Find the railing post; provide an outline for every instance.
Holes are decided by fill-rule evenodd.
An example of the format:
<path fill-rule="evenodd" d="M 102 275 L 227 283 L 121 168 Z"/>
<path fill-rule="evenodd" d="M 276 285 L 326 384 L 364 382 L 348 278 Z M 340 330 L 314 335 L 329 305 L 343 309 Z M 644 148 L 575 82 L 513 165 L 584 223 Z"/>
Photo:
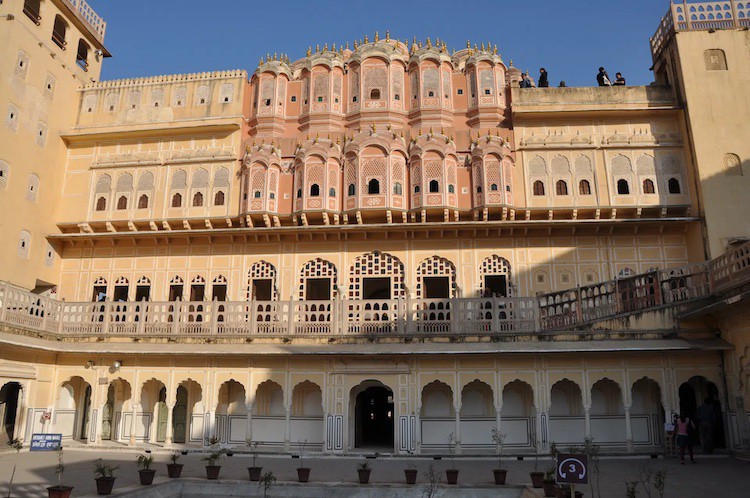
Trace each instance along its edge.
<path fill-rule="evenodd" d="M 4 322 L 6 318 L 6 313 L 9 308 L 10 292 L 10 282 L 6 281 L 4 284 L 2 306 L 0 309 L 0 321 Z"/>
<path fill-rule="evenodd" d="M 218 309 L 218 301 L 215 296 L 211 303 L 211 311 L 210 315 L 211 319 L 210 330 L 210 336 L 217 336 L 218 324 L 218 315 L 217 317 Z"/>
<path fill-rule="evenodd" d="M 492 310 L 491 314 L 492 318 L 492 324 L 490 332 L 493 333 L 500 333 L 499 314 L 500 314 L 498 309 L 497 296 L 493 294 L 491 298 L 492 302 Z"/>
<path fill-rule="evenodd" d="M 396 303 L 397 303 L 396 310 L 396 334 L 400 335 L 405 333 L 405 308 L 404 310 L 405 305 L 404 296 L 398 296 Z"/>
<path fill-rule="evenodd" d="M 65 303 L 66 302 L 62 301 L 59 303 L 58 310 L 58 320 L 57 331 L 58 335 L 61 335 L 63 331 L 63 327 L 64 309 Z"/>
<path fill-rule="evenodd" d="M 405 299 L 405 320 L 406 318 L 405 327 L 405 334 L 410 335 L 414 333 L 413 328 L 413 321 L 412 308 L 411 297 L 407 292 Z"/>
<path fill-rule="evenodd" d="M 102 333 L 106 335 L 109 331 L 110 314 L 111 310 L 110 304 L 111 302 L 107 300 L 105 300 L 104 302 L 103 300 L 104 312 L 104 320 L 103 329 Z"/>
<path fill-rule="evenodd" d="M 48 299 L 40 296 L 39 301 L 39 306 L 41 307 L 42 317 L 42 322 L 41 327 L 42 331 L 46 332 L 47 328 L 46 327 L 48 320 L 49 310 L 48 303 Z"/>
<path fill-rule="evenodd" d="M 256 312 L 257 304 L 255 300 L 254 295 L 250 301 L 250 326 L 249 335 L 252 336 L 256 335 L 257 331 L 257 317 Z M 274 319 L 278 317 L 278 313 L 275 313 Z"/>
<path fill-rule="evenodd" d="M 293 335 L 295 331 L 294 328 L 294 313 L 295 315 L 293 295 L 289 300 L 289 304 L 287 316 L 287 335 Z"/>
<path fill-rule="evenodd" d="M 451 318 L 450 323 L 451 334 L 459 334 L 459 321 L 458 319 L 460 310 L 458 306 L 459 302 L 458 298 L 452 298 L 450 301 L 450 314 Z"/>
<path fill-rule="evenodd" d="M 582 292 L 580 287 L 577 287 L 575 291 L 576 293 L 576 307 L 577 323 L 580 324 L 584 322 L 583 317 L 582 300 L 581 296 Z"/>
<path fill-rule="evenodd" d="M 686 26 L 687 30 L 692 30 L 692 23 L 689 10 L 688 9 L 688 5 L 687 0 L 683 0 L 683 13 L 685 18 Z M 679 29 L 679 25 L 677 19 L 676 7 L 673 3 L 670 7 L 672 10 L 673 25 L 676 31 L 680 30 Z"/>
<path fill-rule="evenodd" d="M 541 306 L 538 293 L 537 297 L 533 299 L 534 306 L 533 307 L 534 322 L 535 332 L 542 332 L 541 319 Z"/>
<path fill-rule="evenodd" d="M 180 299 L 181 298 L 177 297 L 176 301 L 173 302 L 172 306 L 173 310 L 172 333 L 173 336 L 177 336 L 179 329 L 179 324 L 181 313 Z"/>
<path fill-rule="evenodd" d="M 738 17 L 737 4 L 737 0 L 731 0 L 732 18 L 732 23 L 733 27 L 737 28 L 740 27 Z"/>
<path fill-rule="evenodd" d="M 146 318 L 148 314 L 146 310 L 148 301 L 144 298 L 140 303 L 140 306 L 138 306 L 138 320 L 139 320 L 137 329 L 137 334 L 141 336 L 145 335 L 145 326 Z"/>
<path fill-rule="evenodd" d="M 661 285 L 660 278 L 660 274 L 658 270 L 653 271 L 653 276 L 654 296 L 654 305 L 659 306 L 664 304 L 662 297 Z"/>

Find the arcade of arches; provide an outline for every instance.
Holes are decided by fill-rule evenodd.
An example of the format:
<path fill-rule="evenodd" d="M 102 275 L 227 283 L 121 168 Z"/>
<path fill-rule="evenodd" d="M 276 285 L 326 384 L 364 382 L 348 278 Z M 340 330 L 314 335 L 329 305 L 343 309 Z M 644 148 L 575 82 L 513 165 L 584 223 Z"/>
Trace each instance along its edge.
<path fill-rule="evenodd" d="M 625 359 L 599 354 L 595 357 L 562 355 L 488 355 L 448 357 L 391 357 L 375 362 L 356 357 L 294 359 L 250 357 L 222 357 L 209 362 L 203 357 L 186 355 L 163 364 L 146 364 L 146 359 L 122 357 L 119 370 L 111 368 L 115 358 L 101 357 L 85 368 L 61 365 L 40 369 L 37 378 L 20 382 L 5 378 L 0 391 L 0 416 L 3 441 L 42 432 L 62 433 L 65 441 L 74 440 L 91 444 L 202 446 L 213 438 L 237 447 L 256 442 L 264 451 L 295 451 L 301 449 L 337 453 L 372 450 L 384 453 L 441 453 L 447 451 L 449 434 L 453 434 L 459 453 L 492 453 L 497 450 L 490 435 L 495 426 L 506 434 L 505 449 L 514 452 L 532 452 L 537 442 L 544 449 L 552 442 L 575 445 L 588 436 L 613 452 L 662 447 L 664 422 L 677 412 L 691 415 L 706 397 L 729 424 L 715 353 L 685 354 L 645 353 Z M 720 448 L 731 443 L 723 422 L 715 427 L 714 441 Z"/>

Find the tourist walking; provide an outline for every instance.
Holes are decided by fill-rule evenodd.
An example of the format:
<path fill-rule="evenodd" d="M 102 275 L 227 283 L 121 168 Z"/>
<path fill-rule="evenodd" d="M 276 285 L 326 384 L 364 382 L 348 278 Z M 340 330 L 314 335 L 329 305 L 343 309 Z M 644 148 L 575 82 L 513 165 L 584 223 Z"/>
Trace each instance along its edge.
<path fill-rule="evenodd" d="M 691 429 L 695 429 L 694 423 L 687 417 L 683 414 L 681 414 L 676 423 L 677 442 L 679 449 L 681 464 L 685 464 L 685 449 L 687 447 L 691 462 L 696 463 L 694 459 L 693 446 L 689 433 Z"/>
<path fill-rule="evenodd" d="M 626 85 L 626 81 L 622 74 L 623 73 L 617 72 L 616 75 L 616 79 L 614 83 L 613 82 L 613 86 L 624 86 Z"/>
<path fill-rule="evenodd" d="M 538 86 L 541 88 L 545 88 L 549 87 L 548 73 L 547 72 L 545 68 L 541 68 L 540 70 L 540 74 L 538 82 Z"/>
<path fill-rule="evenodd" d="M 718 419 L 714 406 L 710 397 L 704 399 L 704 404 L 697 408 L 697 416 L 699 427 L 700 442 L 704 453 L 709 454 L 713 453 L 714 447 L 714 427 Z"/>
<path fill-rule="evenodd" d="M 607 72 L 604 68 L 605 67 L 600 67 L 599 72 L 597 76 L 597 81 L 600 87 L 601 86 L 612 86 L 612 84 Z"/>

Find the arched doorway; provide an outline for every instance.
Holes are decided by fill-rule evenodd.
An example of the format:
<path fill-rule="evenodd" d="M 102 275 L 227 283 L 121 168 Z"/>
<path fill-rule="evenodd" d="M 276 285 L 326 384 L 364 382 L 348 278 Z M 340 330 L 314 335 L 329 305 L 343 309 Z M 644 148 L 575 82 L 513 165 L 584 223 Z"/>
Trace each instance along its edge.
<path fill-rule="evenodd" d="M 2 425 L 0 429 L 0 447 L 5 445 L 6 443 L 15 439 L 16 434 L 16 425 L 18 413 L 18 405 L 21 389 L 21 385 L 16 382 L 7 382 L 0 390 L 0 421 Z"/>
<path fill-rule="evenodd" d="M 354 448 L 380 449 L 391 453 L 394 448 L 394 423 L 395 415 L 394 411 L 393 392 L 390 388 L 377 381 L 365 381 L 352 391 L 354 402 L 353 420 L 354 426 Z"/>
<path fill-rule="evenodd" d="M 698 425 L 700 421 L 698 415 L 698 407 L 708 400 L 713 407 L 716 422 L 713 425 L 710 437 L 712 436 L 713 443 L 713 447 L 720 448 L 726 448 L 725 434 L 723 422 L 722 410 L 719 391 L 716 385 L 702 376 L 694 376 L 684 383 L 679 388 L 679 396 L 680 414 L 688 417 Z M 699 444 L 700 439 L 698 435 L 698 431 L 694 431 L 693 435 L 695 444 Z"/>

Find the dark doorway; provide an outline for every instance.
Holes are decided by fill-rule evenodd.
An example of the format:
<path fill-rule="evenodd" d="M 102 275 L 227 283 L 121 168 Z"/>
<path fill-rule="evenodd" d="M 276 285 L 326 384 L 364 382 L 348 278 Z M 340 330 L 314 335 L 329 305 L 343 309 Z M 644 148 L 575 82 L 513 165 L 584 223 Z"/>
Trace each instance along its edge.
<path fill-rule="evenodd" d="M 309 278 L 306 280 L 305 293 L 305 300 L 318 301 L 329 301 L 331 298 L 331 278 Z"/>
<path fill-rule="evenodd" d="M 93 290 L 92 301 L 95 302 L 101 302 L 106 300 L 106 293 L 107 289 L 106 286 L 94 286 Z"/>
<path fill-rule="evenodd" d="M 137 302 L 146 301 L 150 301 L 150 286 L 144 285 L 139 285 L 136 289 L 135 299 Z"/>
<path fill-rule="evenodd" d="M 192 284 L 190 290 L 190 301 L 203 301 L 205 298 L 205 284 Z"/>
<path fill-rule="evenodd" d="M 15 438 L 16 421 L 18 406 L 18 401 L 21 388 L 20 384 L 13 382 L 9 382 L 0 389 L 0 420 L 2 423 L 2 433 L 0 433 L 0 444 L 7 443 Z"/>
<path fill-rule="evenodd" d="M 227 288 L 226 284 L 214 284 L 212 290 L 212 299 L 218 301 L 226 301 L 227 295 Z"/>
<path fill-rule="evenodd" d="M 355 447 L 359 448 L 366 447 L 378 447 L 392 450 L 394 445 L 394 411 L 393 394 L 391 390 L 386 387 L 374 386 L 366 389 L 357 395 L 355 406 Z"/>
<path fill-rule="evenodd" d="M 272 279 L 254 279 L 252 282 L 252 298 L 256 300 L 265 301 L 272 301 Z"/>
<path fill-rule="evenodd" d="M 424 295 L 424 299 L 446 299 L 450 297 L 449 292 L 449 277 L 423 277 Z"/>
<path fill-rule="evenodd" d="M 362 278 L 362 299 L 369 300 L 391 300 L 391 277 L 380 277 L 378 278 Z"/>
<path fill-rule="evenodd" d="M 87 385 L 85 391 L 84 396 L 81 417 L 82 415 L 82 421 L 80 429 L 81 430 L 80 435 L 80 440 L 87 440 L 88 438 L 89 413 L 91 402 L 91 396 L 92 390 L 90 385 Z"/>
<path fill-rule="evenodd" d="M 698 425 L 699 421 L 697 415 L 699 407 L 707 397 L 714 406 L 714 410 L 717 415 L 717 420 L 713 427 L 713 443 L 716 448 L 726 448 L 726 436 L 723 421 L 722 407 L 721 406 L 718 389 L 714 383 L 709 381 L 703 377 L 698 376 L 692 378 L 687 382 L 682 384 L 678 389 L 679 396 L 680 414 L 688 417 Z M 692 431 L 691 436 L 695 445 L 700 445 L 699 431 Z"/>
<path fill-rule="evenodd" d="M 491 297 L 495 296 L 500 297 L 508 297 L 507 278 L 505 275 L 486 275 L 484 278 L 485 297 Z"/>
<path fill-rule="evenodd" d="M 183 295 L 183 284 L 174 284 L 170 286 L 169 297 L 169 301 L 175 301 L 179 299 L 182 299 Z"/>
<path fill-rule="evenodd" d="M 188 392 L 186 388 L 182 385 L 177 388 L 175 408 L 173 410 L 173 442 L 182 444 L 186 442 L 187 422 L 187 414 Z"/>
<path fill-rule="evenodd" d="M 124 302 L 128 300 L 128 286 L 119 285 L 114 287 L 113 301 L 118 302 Z"/>

